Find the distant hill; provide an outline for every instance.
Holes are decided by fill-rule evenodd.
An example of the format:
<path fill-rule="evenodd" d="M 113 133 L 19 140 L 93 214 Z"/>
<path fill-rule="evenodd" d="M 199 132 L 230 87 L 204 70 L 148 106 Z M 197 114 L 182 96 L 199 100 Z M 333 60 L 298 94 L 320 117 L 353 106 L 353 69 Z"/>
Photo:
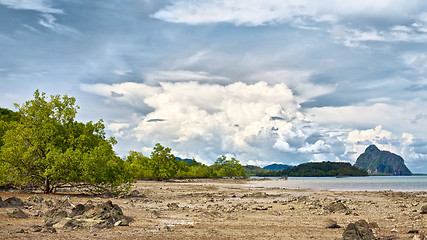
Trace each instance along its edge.
<path fill-rule="evenodd" d="M 292 168 L 285 170 L 279 171 L 280 174 L 295 177 L 325 177 L 346 176 L 367 176 L 368 174 L 367 170 L 356 168 L 358 167 L 351 166 L 351 164 L 347 162 L 314 162 L 312 163 L 304 163 Z"/>
<path fill-rule="evenodd" d="M 277 173 L 279 172 L 264 169 L 260 167 L 252 165 L 245 165 L 247 166 L 243 166 L 245 172 L 247 176 L 279 176 L 281 175 Z"/>
<path fill-rule="evenodd" d="M 392 153 L 388 151 L 380 151 L 375 145 L 371 145 L 366 148 L 365 152 L 358 157 L 356 162 L 353 166 L 367 170 L 371 174 L 379 174 L 402 175 L 412 175 L 411 171 L 408 169 L 404 163 L 404 159 L 400 156 L 396 154 Z"/>
<path fill-rule="evenodd" d="M 184 162 L 189 166 L 197 166 L 202 164 L 193 159 L 184 159 L 177 157 L 174 158 L 178 161 L 182 161 Z"/>
<path fill-rule="evenodd" d="M 263 169 L 273 171 L 279 171 L 288 169 L 292 167 L 293 166 L 282 164 L 273 164 L 263 167 Z"/>

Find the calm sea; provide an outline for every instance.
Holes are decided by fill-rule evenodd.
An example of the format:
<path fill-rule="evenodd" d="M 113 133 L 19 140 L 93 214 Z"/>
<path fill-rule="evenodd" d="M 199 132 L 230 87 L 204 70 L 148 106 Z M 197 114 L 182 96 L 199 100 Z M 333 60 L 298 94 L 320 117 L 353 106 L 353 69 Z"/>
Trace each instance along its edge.
<path fill-rule="evenodd" d="M 288 189 L 306 189 L 321 190 L 344 191 L 382 191 L 386 190 L 399 191 L 427 191 L 427 176 L 369 176 L 367 177 L 347 177 L 343 178 L 327 177 L 290 177 L 286 180 L 275 178 L 270 178 L 270 180 L 256 181 L 249 182 L 249 187 L 281 188 Z"/>

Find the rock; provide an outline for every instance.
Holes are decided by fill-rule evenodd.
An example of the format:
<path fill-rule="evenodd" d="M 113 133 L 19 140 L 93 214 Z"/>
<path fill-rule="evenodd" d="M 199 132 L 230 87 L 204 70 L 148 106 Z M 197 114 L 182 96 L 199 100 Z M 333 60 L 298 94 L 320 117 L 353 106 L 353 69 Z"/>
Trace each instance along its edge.
<path fill-rule="evenodd" d="M 62 199 L 56 201 L 55 206 L 57 208 L 66 209 L 70 209 L 75 208 L 75 206 L 71 201 L 70 197 L 68 196 L 67 196 Z"/>
<path fill-rule="evenodd" d="M 30 231 L 35 232 L 41 232 L 43 229 L 43 227 L 39 225 L 33 225 L 30 227 Z"/>
<path fill-rule="evenodd" d="M 55 228 L 53 227 L 45 227 L 40 231 L 43 233 L 56 233 L 57 232 Z"/>
<path fill-rule="evenodd" d="M 65 218 L 61 220 L 61 221 L 54 225 L 54 227 L 59 228 L 69 228 L 73 229 L 82 228 L 109 228 L 113 226 L 113 224 L 109 222 L 103 220 L 95 219 L 74 218 Z"/>
<path fill-rule="evenodd" d="M 421 211 L 420 213 L 423 214 L 427 214 L 427 205 L 423 205 L 425 206 L 422 206 Z"/>
<path fill-rule="evenodd" d="M 418 234 L 419 232 L 419 230 L 413 229 L 412 229 L 408 231 L 408 234 Z"/>
<path fill-rule="evenodd" d="M 339 226 L 335 220 L 331 219 L 327 219 L 325 222 L 325 228 L 341 228 L 341 226 Z"/>
<path fill-rule="evenodd" d="M 416 235 L 411 239 L 416 240 L 426 240 L 427 239 L 423 233 L 421 233 Z"/>
<path fill-rule="evenodd" d="M 129 222 L 125 219 L 123 219 L 118 221 L 113 225 L 116 226 L 129 226 Z"/>
<path fill-rule="evenodd" d="M 4 203 L 1 197 L 0 198 L 0 207 L 3 207 L 4 205 Z"/>
<path fill-rule="evenodd" d="M 86 203 L 85 205 L 81 204 L 77 204 L 72 210 L 71 214 L 70 215 L 71 218 L 81 215 L 82 215 L 86 212 L 93 208 L 95 208 L 94 207 L 91 201 L 90 203 Z"/>
<path fill-rule="evenodd" d="M 28 203 L 29 202 L 36 203 L 40 203 L 44 201 L 43 197 L 41 195 L 37 194 L 32 196 L 31 196 L 27 198 Z"/>
<path fill-rule="evenodd" d="M 114 204 L 110 200 L 105 203 L 97 205 L 93 208 L 84 213 L 85 218 L 90 218 L 94 219 L 103 220 L 107 221 L 113 224 L 117 221 L 120 220 L 124 219 L 125 217 L 121 209 L 118 205 Z"/>
<path fill-rule="evenodd" d="M 177 210 L 179 207 L 180 206 L 176 203 L 169 203 L 168 202 L 167 207 L 172 210 Z"/>
<path fill-rule="evenodd" d="M 327 206 L 326 206 L 325 210 L 327 210 L 332 213 L 344 213 L 349 214 L 351 213 L 350 209 L 343 204 L 344 203 L 338 202 L 335 202 L 331 203 Z"/>
<path fill-rule="evenodd" d="M 260 205 L 256 205 L 258 206 L 253 207 L 253 210 L 268 210 L 268 207 L 266 206 Z"/>
<path fill-rule="evenodd" d="M 20 209 L 17 209 L 17 208 L 12 211 L 14 212 L 8 213 L 7 214 L 9 218 L 14 218 L 19 219 L 28 218 L 29 216 L 28 214 L 24 212 Z"/>
<path fill-rule="evenodd" d="M 370 240 L 375 239 L 375 238 L 372 231 L 369 227 L 368 223 L 364 220 L 360 220 L 355 223 L 350 223 L 346 228 L 343 233 L 342 238 L 344 240 Z"/>
<path fill-rule="evenodd" d="M 49 211 L 45 213 L 45 225 L 49 227 L 53 226 L 53 225 L 58 223 L 63 219 L 68 217 L 68 213 L 65 211 L 61 209 L 57 208 L 50 210 Z"/>
<path fill-rule="evenodd" d="M 391 232 L 394 233 L 398 233 L 399 232 L 396 226 L 392 229 L 391 228 Z"/>
<path fill-rule="evenodd" d="M 27 205 L 24 203 L 26 202 L 24 202 L 19 198 L 12 196 L 14 197 L 7 198 L 9 199 L 4 200 L 4 202 L 3 202 L 5 207 L 19 207 Z"/>

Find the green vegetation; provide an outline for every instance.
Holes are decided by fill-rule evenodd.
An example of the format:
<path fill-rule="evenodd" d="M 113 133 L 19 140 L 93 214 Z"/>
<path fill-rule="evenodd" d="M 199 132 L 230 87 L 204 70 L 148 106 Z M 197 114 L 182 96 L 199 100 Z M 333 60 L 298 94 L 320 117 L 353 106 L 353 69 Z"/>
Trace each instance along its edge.
<path fill-rule="evenodd" d="M 125 163 L 113 152 L 112 145 L 116 143 L 114 138 L 106 138 L 102 120 L 95 123 L 89 122 L 85 124 L 74 120 L 78 108 L 75 104 L 75 99 L 66 95 L 62 97 L 58 95 L 51 96 L 49 102 L 44 93 L 36 91 L 33 100 L 28 101 L 21 105 L 17 104 L 19 120 L 16 115 L 9 112 L 5 113 L 11 117 L 0 121 L 4 132 L 2 136 L 2 145 L 0 149 L 1 173 L 1 184 L 8 184 L 16 186 L 31 186 L 43 188 L 45 193 L 50 193 L 56 188 L 66 185 L 91 187 L 94 191 L 102 191 L 119 192 L 128 188 L 132 177 L 126 170 Z"/>
<path fill-rule="evenodd" d="M 312 163 L 304 163 L 292 168 L 278 172 L 282 175 L 290 176 L 295 177 L 316 177 L 351 176 L 367 176 L 368 174 L 366 170 L 357 168 L 346 162 L 316 162 Z"/>
<path fill-rule="evenodd" d="M 243 167 L 245 172 L 248 176 L 252 176 L 267 177 L 280 176 L 280 173 L 276 172 L 278 171 L 267 170 L 263 168 L 257 166 L 251 165 L 247 165 Z"/>

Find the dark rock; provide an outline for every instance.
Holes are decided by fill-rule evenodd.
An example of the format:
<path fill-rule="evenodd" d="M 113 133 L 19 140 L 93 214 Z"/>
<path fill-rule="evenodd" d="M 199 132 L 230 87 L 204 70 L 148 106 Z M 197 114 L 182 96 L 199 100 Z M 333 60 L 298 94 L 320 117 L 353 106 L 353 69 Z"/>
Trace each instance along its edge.
<path fill-rule="evenodd" d="M 356 162 L 354 166 L 367 170 L 370 173 L 382 173 L 396 175 L 412 175 L 411 171 L 408 169 L 404 163 L 404 159 L 398 155 L 387 151 L 381 151 L 374 145 L 370 145 L 365 151 L 365 152 L 358 157 Z"/>
<path fill-rule="evenodd" d="M 335 220 L 331 219 L 327 219 L 325 222 L 325 228 L 341 228 L 341 226 L 339 226 Z"/>
<path fill-rule="evenodd" d="M 93 208 L 84 213 L 84 216 L 86 216 L 86 218 L 90 218 L 94 219 L 103 220 L 107 221 L 113 224 L 117 221 L 125 218 L 123 213 L 121 209 L 118 205 L 114 204 L 110 200 L 105 203 L 97 205 Z"/>
<path fill-rule="evenodd" d="M 24 206 L 27 204 L 24 202 L 19 198 L 12 196 L 14 197 L 7 198 L 9 199 L 4 200 L 4 202 L 3 202 L 5 207 L 19 207 Z"/>
<path fill-rule="evenodd" d="M 422 206 L 421 211 L 420 213 L 423 214 L 427 214 L 427 205 L 423 205 L 425 206 Z"/>
<path fill-rule="evenodd" d="M 65 211 L 61 209 L 57 208 L 50 210 L 49 211 L 45 213 L 45 225 L 49 227 L 53 226 L 54 224 L 58 223 L 63 219 L 68 217 L 68 213 Z"/>
<path fill-rule="evenodd" d="M 355 223 L 350 223 L 346 228 L 343 233 L 342 238 L 344 240 L 371 240 L 375 239 L 375 238 L 372 231 L 369 227 L 368 223 L 364 220 L 360 220 Z"/>
<path fill-rule="evenodd" d="M 30 231 L 35 232 L 41 232 L 43 229 L 43 227 L 39 225 L 34 225 L 30 227 Z"/>
<path fill-rule="evenodd" d="M 91 203 L 86 205 L 80 204 L 78 204 L 73 208 L 71 213 L 70 216 L 72 218 L 76 216 L 82 215 L 87 211 L 93 208 L 94 207 Z"/>
<path fill-rule="evenodd" d="M 408 234 L 418 234 L 419 232 L 419 230 L 412 229 L 408 231 Z"/>
<path fill-rule="evenodd" d="M 370 222 L 369 224 L 369 228 L 374 229 L 379 229 L 379 225 L 375 222 Z"/>
<path fill-rule="evenodd" d="M 31 196 L 27 198 L 27 201 L 33 203 L 40 203 L 44 201 L 43 197 L 41 195 L 37 194 L 32 196 Z"/>
<path fill-rule="evenodd" d="M 326 205 L 325 209 L 332 213 L 343 213 L 350 214 L 351 212 L 351 210 L 342 203 L 340 202 L 332 202 L 334 203 L 330 203 L 327 207 Z"/>
<path fill-rule="evenodd" d="M 0 198 L 0 207 L 3 207 L 4 205 L 4 203 L 1 197 Z"/>
<path fill-rule="evenodd" d="M 75 205 L 71 202 L 70 197 L 66 196 L 68 197 L 64 197 L 63 199 L 57 200 L 55 204 L 55 208 L 67 209 L 71 209 L 75 207 Z"/>
<path fill-rule="evenodd" d="M 19 219 L 28 218 L 29 216 L 28 214 L 24 212 L 20 209 L 17 209 L 17 208 L 12 211 L 14 212 L 8 213 L 7 214 L 10 219 L 11 218 L 15 218 Z"/>

